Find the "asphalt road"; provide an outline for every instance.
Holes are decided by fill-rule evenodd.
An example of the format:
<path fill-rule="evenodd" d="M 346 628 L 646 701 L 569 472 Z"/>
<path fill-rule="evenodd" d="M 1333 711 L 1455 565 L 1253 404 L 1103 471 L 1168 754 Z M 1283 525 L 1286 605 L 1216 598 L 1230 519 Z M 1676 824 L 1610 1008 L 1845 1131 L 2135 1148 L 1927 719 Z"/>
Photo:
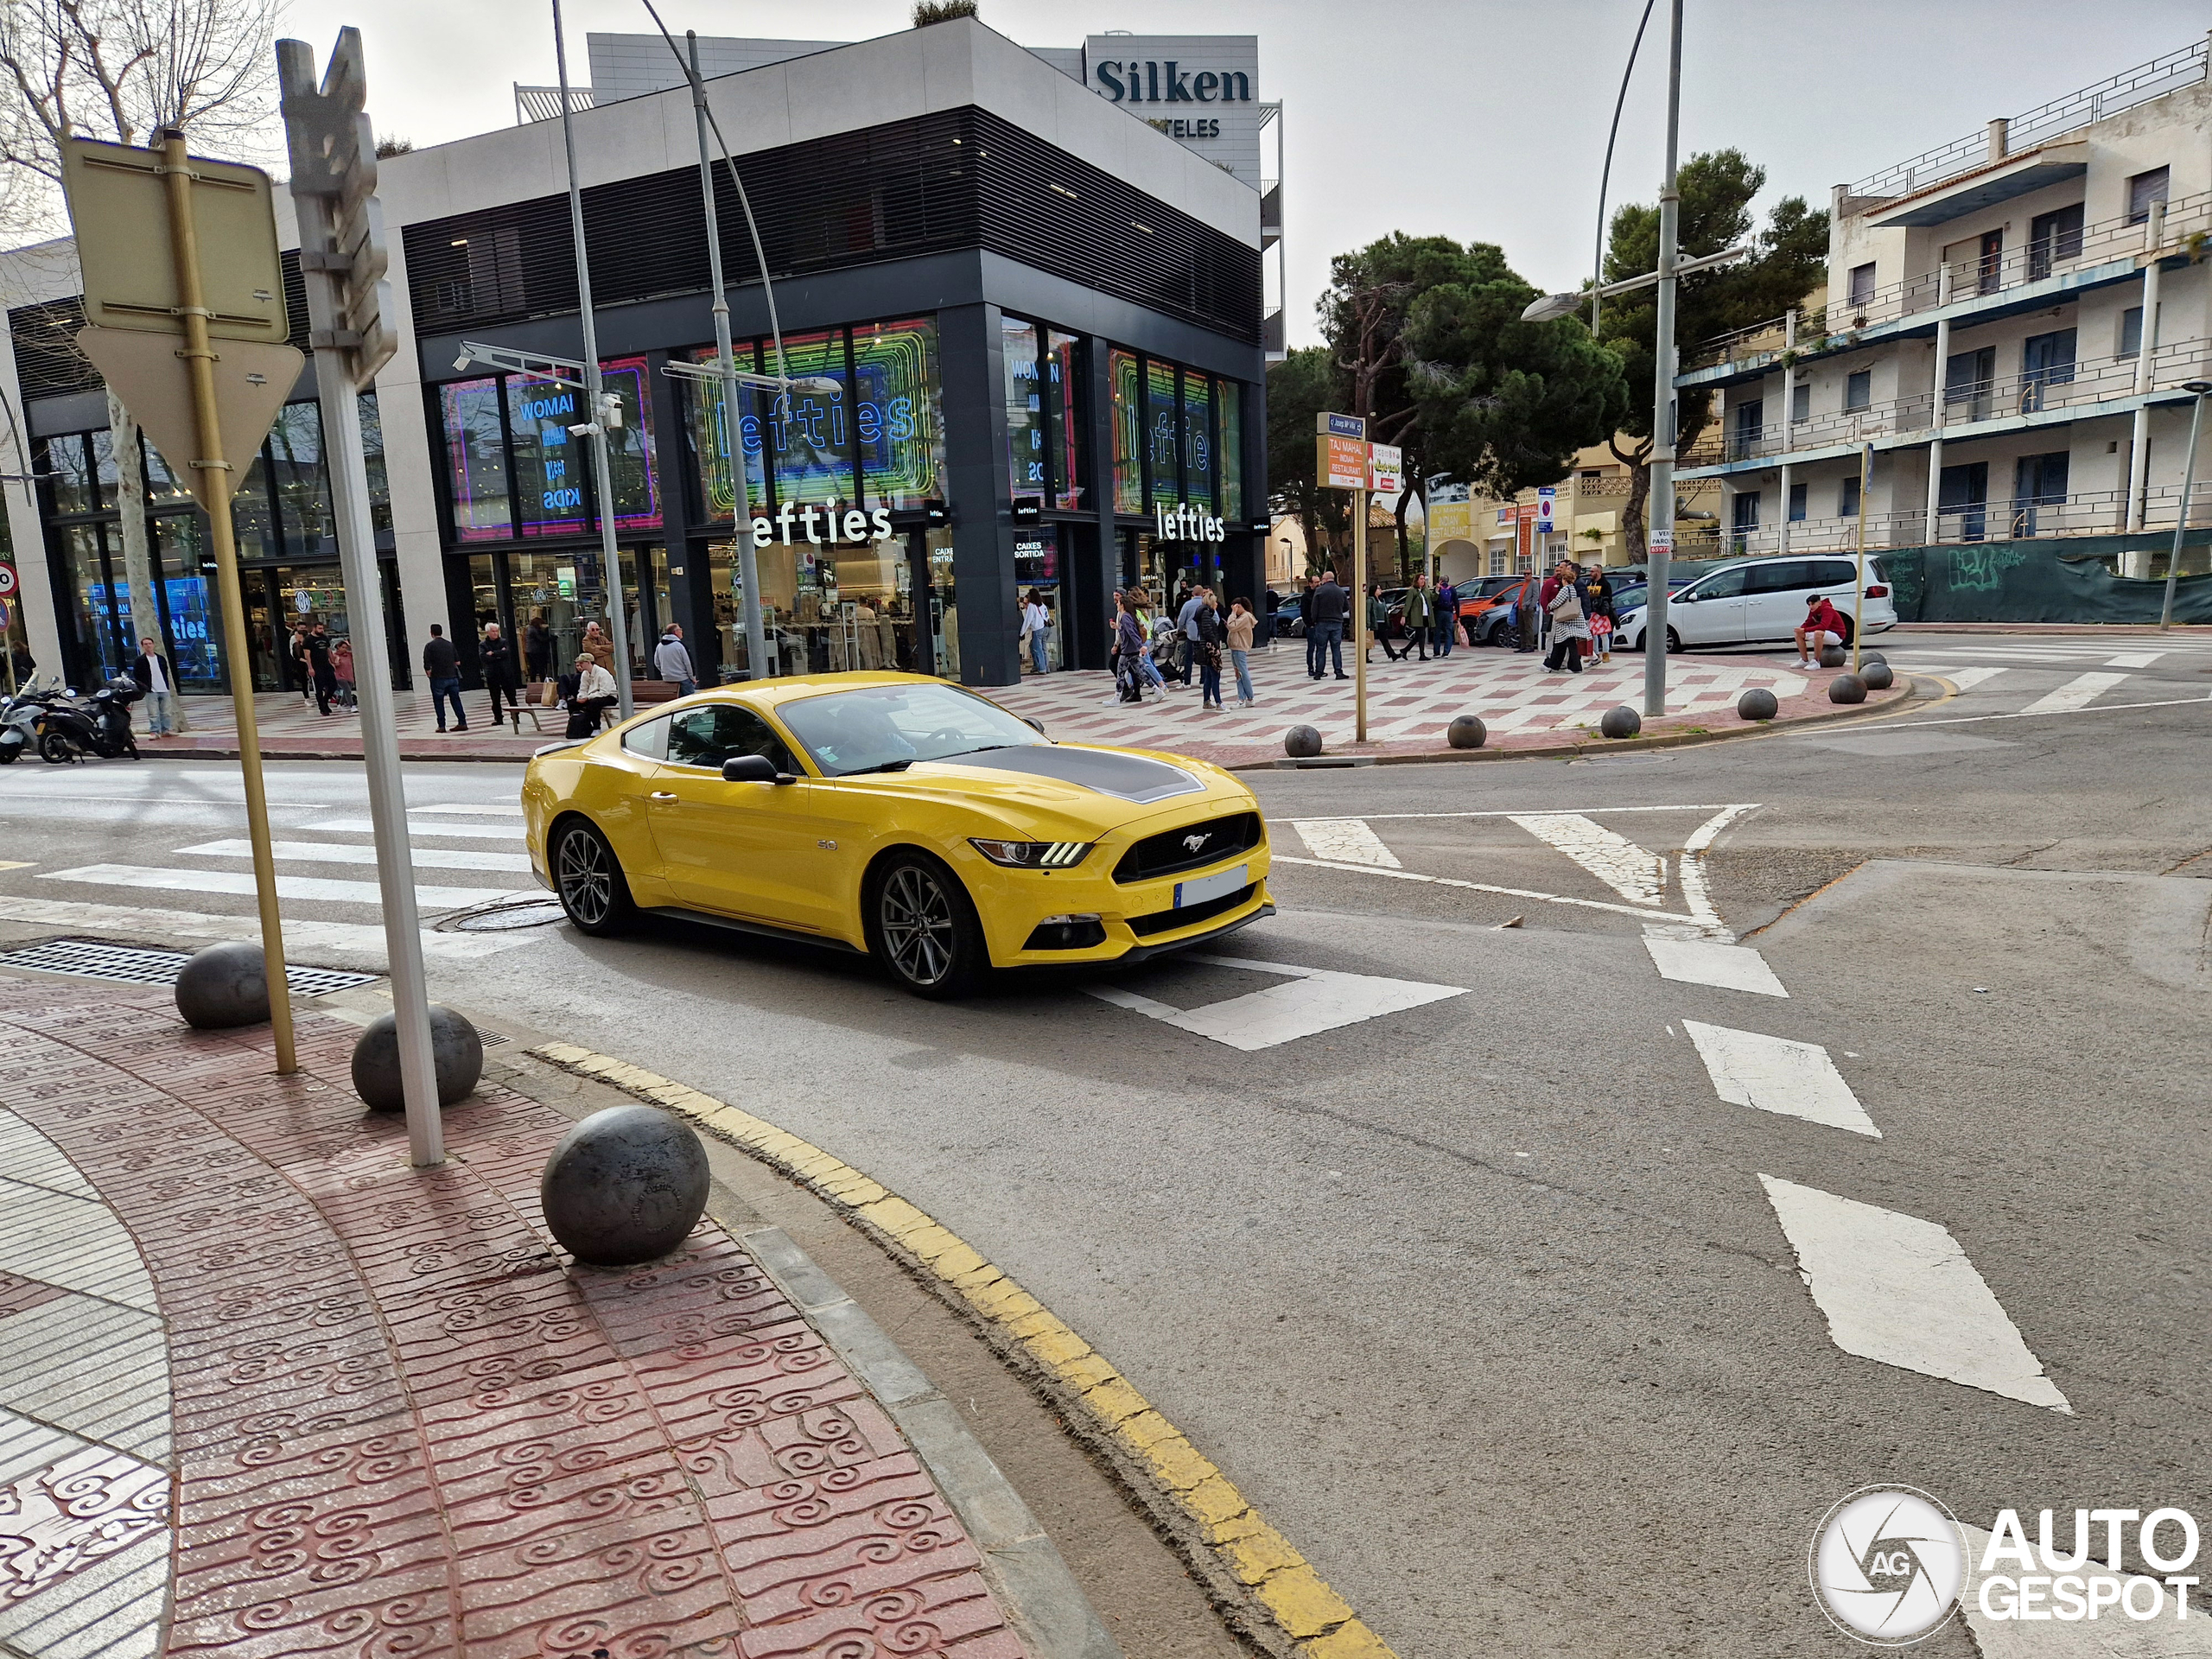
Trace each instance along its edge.
<path fill-rule="evenodd" d="M 1962 688 L 1879 721 L 1643 755 L 1255 775 L 1274 830 L 1279 914 L 1218 954 L 1107 976 L 1016 980 L 954 1008 L 908 1000 L 858 962 L 684 927 L 606 943 L 552 927 L 433 936 L 432 982 L 442 999 L 642 1060 L 804 1135 L 913 1199 L 1011 1272 L 1099 1348 L 1238 1483 L 1402 1656 L 1848 1652 L 1808 1595 L 1806 1546 L 1830 1503 L 1870 1482 L 1925 1487 L 1977 1527 L 2004 1509 L 2177 1505 L 2212 1517 L 2212 1246 L 2205 1217 L 2207 923 L 2212 913 L 2212 651 L 2206 645 L 1918 636 L 1883 642 L 1891 661 Z M 222 768 L 150 764 L 10 772 L 0 933 L 126 936 L 251 913 L 235 881 L 242 818 Z M 306 766 L 271 768 L 287 874 L 310 884 L 372 879 L 328 849 L 367 846 L 357 772 Z M 411 768 L 418 846 L 454 855 L 515 855 L 511 768 Z M 288 902 L 303 961 L 364 962 L 376 914 L 359 891 L 313 885 Z M 1662 976 L 1661 955 L 1736 941 L 1786 996 Z M 1854 1266 L 1889 1251 L 1945 1262 L 1918 1302 L 1858 1283 Z M 418 875 L 487 905 L 529 877 L 462 856 Z M 1921 1651 L 1974 1652 L 1956 1627 Z"/>

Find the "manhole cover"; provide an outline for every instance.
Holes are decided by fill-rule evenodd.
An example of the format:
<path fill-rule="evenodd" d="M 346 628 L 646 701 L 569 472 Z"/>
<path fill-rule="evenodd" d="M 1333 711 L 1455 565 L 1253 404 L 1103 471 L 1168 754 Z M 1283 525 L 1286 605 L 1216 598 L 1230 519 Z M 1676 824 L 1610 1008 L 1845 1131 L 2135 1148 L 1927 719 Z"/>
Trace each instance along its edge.
<path fill-rule="evenodd" d="M 126 947 L 91 940 L 54 940 L 0 953 L 0 964 L 50 973 L 130 983 L 175 984 L 190 953 Z M 378 975 L 300 966 L 288 964 L 287 981 L 294 993 L 313 996 L 377 982 Z"/>
<path fill-rule="evenodd" d="M 537 900 L 471 912 L 440 923 L 438 931 L 506 931 L 544 925 L 563 920 L 566 913 L 556 901 Z"/>

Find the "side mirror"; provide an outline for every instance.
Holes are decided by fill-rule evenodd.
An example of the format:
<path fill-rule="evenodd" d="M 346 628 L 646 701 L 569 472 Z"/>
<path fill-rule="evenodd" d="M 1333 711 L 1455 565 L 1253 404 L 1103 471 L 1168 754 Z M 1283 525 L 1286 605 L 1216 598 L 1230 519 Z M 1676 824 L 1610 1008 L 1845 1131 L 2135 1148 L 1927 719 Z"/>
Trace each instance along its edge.
<path fill-rule="evenodd" d="M 756 754 L 743 754 L 727 759 L 721 766 L 721 774 L 725 781 L 734 783 L 756 783 L 774 784 L 783 779 L 774 763 L 766 756 Z"/>
<path fill-rule="evenodd" d="M 1023 717 L 1025 722 L 1034 729 L 1041 735 L 1048 735 L 1040 721 L 1033 718 Z"/>

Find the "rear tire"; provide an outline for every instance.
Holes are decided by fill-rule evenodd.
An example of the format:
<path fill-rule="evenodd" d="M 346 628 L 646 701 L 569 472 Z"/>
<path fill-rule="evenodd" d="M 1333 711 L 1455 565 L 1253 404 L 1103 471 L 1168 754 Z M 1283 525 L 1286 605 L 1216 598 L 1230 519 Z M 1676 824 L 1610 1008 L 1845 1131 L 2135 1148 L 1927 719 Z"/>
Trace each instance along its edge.
<path fill-rule="evenodd" d="M 950 1000 L 976 990 L 988 967 L 988 948 L 972 902 L 954 872 L 933 856 L 911 850 L 895 854 L 880 868 L 869 888 L 866 909 L 867 938 L 871 950 L 895 982 L 910 993 L 930 1000 Z"/>
<path fill-rule="evenodd" d="M 47 764 L 56 765 L 68 764 L 73 758 L 69 742 L 64 735 L 57 731 L 50 731 L 41 734 L 38 746 L 41 757 Z"/>
<path fill-rule="evenodd" d="M 569 920 L 579 931 L 594 937 L 613 937 L 631 930 L 639 916 L 618 858 L 602 834 L 587 821 L 575 817 L 556 827 L 548 855 L 557 895 Z"/>

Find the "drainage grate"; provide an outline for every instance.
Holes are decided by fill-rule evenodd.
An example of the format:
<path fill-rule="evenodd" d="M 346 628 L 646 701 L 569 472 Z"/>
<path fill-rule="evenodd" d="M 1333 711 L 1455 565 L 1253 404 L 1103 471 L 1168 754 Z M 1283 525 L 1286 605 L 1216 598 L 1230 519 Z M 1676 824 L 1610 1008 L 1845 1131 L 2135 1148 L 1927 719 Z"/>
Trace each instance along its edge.
<path fill-rule="evenodd" d="M 474 1027 L 481 1043 L 486 1047 L 508 1043 L 512 1039 L 508 1034 L 492 1031 L 480 1027 Z"/>
<path fill-rule="evenodd" d="M 132 948 L 90 940 L 55 940 L 0 953 L 0 965 L 57 974 L 138 984 L 175 984 L 191 953 Z M 287 975 L 289 986 L 297 995 L 315 995 L 376 982 L 378 976 L 340 970 L 289 965 Z"/>

